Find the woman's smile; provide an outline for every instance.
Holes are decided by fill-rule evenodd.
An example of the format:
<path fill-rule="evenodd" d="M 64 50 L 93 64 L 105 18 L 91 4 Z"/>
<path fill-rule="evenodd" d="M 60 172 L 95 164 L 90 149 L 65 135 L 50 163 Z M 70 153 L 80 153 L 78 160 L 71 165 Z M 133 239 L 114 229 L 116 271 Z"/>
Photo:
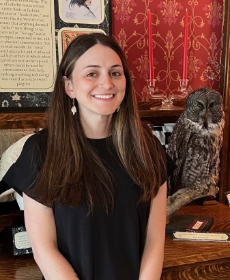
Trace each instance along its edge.
<path fill-rule="evenodd" d="M 116 95 L 111 94 L 109 95 L 92 95 L 96 98 L 103 99 L 110 99 L 114 97 Z"/>

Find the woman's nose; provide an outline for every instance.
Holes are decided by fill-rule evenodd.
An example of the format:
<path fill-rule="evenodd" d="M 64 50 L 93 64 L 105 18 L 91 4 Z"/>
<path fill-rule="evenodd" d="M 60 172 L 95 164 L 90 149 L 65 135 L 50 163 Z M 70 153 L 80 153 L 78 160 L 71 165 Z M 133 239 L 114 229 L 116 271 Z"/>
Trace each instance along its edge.
<path fill-rule="evenodd" d="M 100 87 L 102 87 L 106 89 L 110 89 L 113 88 L 114 84 L 113 84 L 111 76 L 108 74 L 106 75 L 101 76 L 100 81 Z"/>

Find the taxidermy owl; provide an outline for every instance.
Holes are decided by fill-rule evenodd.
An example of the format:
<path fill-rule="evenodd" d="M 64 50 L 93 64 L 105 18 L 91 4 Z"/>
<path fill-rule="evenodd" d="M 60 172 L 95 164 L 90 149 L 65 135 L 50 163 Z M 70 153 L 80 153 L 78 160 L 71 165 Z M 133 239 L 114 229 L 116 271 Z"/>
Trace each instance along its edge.
<path fill-rule="evenodd" d="M 191 93 L 187 98 L 185 110 L 181 115 L 178 120 L 169 139 L 169 144 L 167 149 L 167 153 L 174 161 L 177 167 L 168 180 L 168 192 L 169 192 L 167 208 L 167 216 L 169 216 L 181 207 L 195 199 L 211 195 L 215 196 L 219 190 L 217 186 L 219 175 L 220 151 L 222 145 L 224 121 L 224 117 L 222 96 L 215 90 L 208 88 L 199 88 Z"/>

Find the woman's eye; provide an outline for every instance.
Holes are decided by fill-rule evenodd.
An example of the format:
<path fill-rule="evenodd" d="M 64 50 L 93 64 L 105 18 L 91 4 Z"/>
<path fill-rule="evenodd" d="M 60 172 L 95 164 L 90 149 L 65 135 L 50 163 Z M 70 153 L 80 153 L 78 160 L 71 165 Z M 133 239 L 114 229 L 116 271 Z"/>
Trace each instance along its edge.
<path fill-rule="evenodd" d="M 88 72 L 87 77 L 92 77 L 96 76 L 96 73 L 95 73 L 91 72 L 93 73 L 89 73 Z"/>
<path fill-rule="evenodd" d="M 121 75 L 120 72 L 113 72 L 112 71 L 111 76 L 116 76 L 114 77 L 119 76 Z"/>

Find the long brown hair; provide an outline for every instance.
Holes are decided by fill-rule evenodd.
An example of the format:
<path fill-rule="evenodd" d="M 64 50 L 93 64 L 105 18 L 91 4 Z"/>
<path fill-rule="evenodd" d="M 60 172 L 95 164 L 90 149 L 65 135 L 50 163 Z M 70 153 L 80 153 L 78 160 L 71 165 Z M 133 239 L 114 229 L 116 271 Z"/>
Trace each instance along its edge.
<path fill-rule="evenodd" d="M 125 96 L 120 106 L 119 112 L 114 112 L 110 125 L 110 132 L 114 146 L 122 163 L 134 182 L 140 186 L 141 190 L 140 201 L 147 201 L 152 198 L 157 194 L 161 180 L 161 174 L 165 172 L 159 169 L 164 167 L 163 159 L 158 154 L 153 135 L 148 129 L 143 127 L 139 116 L 136 98 L 132 88 L 132 83 L 125 56 L 122 50 L 114 39 L 106 35 L 98 33 L 79 35 L 75 40 L 73 40 L 67 49 L 58 68 L 56 80 L 50 106 L 48 110 L 48 120 L 47 124 L 48 134 L 48 139 L 46 155 L 37 186 L 41 198 L 44 204 L 51 207 L 57 199 L 62 205 L 68 205 L 77 206 L 84 199 L 87 203 L 91 213 L 96 206 L 102 206 L 108 214 L 113 204 L 113 189 L 110 175 L 97 154 L 92 147 L 84 132 L 78 113 L 74 117 L 71 111 L 72 101 L 65 92 L 63 77 L 71 78 L 76 60 L 90 48 L 97 44 L 109 47 L 115 51 L 121 59 L 126 79 L 126 89 Z"/>

